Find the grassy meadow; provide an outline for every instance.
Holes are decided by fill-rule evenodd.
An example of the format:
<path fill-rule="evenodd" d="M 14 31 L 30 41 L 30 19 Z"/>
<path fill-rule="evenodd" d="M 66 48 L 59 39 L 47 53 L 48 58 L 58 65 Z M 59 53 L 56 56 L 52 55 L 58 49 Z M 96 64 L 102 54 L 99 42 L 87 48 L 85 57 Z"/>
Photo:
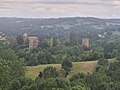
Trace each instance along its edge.
<path fill-rule="evenodd" d="M 81 72 L 87 74 L 88 73 L 92 73 L 95 69 L 95 68 L 98 64 L 97 65 L 97 61 L 88 61 L 84 62 L 75 62 L 74 61 L 73 66 L 70 73 L 68 77 L 70 77 L 70 76 L 79 72 Z M 44 68 L 48 66 L 52 66 L 57 68 L 58 71 L 61 67 L 61 64 L 47 64 L 45 65 L 31 66 L 27 66 L 26 78 L 27 77 L 32 78 L 34 80 L 38 75 L 41 70 L 42 72 Z"/>

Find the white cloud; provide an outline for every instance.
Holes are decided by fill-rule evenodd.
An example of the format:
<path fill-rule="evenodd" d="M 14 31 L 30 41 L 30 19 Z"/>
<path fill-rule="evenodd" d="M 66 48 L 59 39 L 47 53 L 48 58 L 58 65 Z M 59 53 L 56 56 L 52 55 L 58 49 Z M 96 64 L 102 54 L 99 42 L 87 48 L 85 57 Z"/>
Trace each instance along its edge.
<path fill-rule="evenodd" d="M 120 1 L 118 0 L 0 0 L 0 16 L 11 16 L 28 17 L 56 17 L 73 16 L 90 16 L 107 17 L 120 17 Z"/>

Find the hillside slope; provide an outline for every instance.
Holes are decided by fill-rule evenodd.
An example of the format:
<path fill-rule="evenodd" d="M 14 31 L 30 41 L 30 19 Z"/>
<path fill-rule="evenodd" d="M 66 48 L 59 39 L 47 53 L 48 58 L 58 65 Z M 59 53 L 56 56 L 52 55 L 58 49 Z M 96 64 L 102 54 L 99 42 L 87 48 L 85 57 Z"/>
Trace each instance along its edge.
<path fill-rule="evenodd" d="M 95 68 L 97 65 L 97 61 L 88 61 L 86 62 L 75 62 L 73 63 L 73 67 L 69 75 L 70 76 L 79 72 L 86 73 L 84 74 L 88 73 L 92 73 L 95 69 Z M 32 66 L 27 66 L 27 69 L 26 76 L 30 78 L 35 79 L 38 75 L 41 70 L 42 72 L 44 68 L 48 66 L 52 66 L 57 68 L 58 69 L 62 68 L 61 67 L 61 65 L 59 64 L 46 64 L 48 65 L 44 65 Z"/>
<path fill-rule="evenodd" d="M 21 35 L 25 33 L 27 33 L 31 35 L 35 35 L 39 36 L 50 35 L 54 33 L 59 36 L 60 35 L 68 34 L 69 33 L 73 31 L 76 32 L 81 32 L 79 33 L 89 31 L 89 32 L 91 31 L 93 32 L 98 31 L 102 31 L 106 30 L 109 31 L 113 30 L 112 31 L 116 30 L 116 26 L 119 26 L 120 24 L 120 19 L 102 19 L 91 17 L 70 17 L 72 18 L 68 17 L 70 18 L 59 18 L 43 19 L 39 18 L 35 19 L 31 18 L 0 18 L 0 32 L 3 32 L 4 34 L 11 35 L 11 34 L 14 35 Z M 114 29 L 111 28 L 115 27 L 114 28 Z M 118 28 L 117 30 L 119 30 Z"/>

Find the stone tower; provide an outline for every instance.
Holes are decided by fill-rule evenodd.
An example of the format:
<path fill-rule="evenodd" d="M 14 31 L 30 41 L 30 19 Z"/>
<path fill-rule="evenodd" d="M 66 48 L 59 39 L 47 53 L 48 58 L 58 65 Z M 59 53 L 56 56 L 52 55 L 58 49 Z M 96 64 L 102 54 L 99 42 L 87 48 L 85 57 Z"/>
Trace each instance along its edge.
<path fill-rule="evenodd" d="M 82 41 L 82 46 L 85 48 L 89 48 L 89 38 L 83 38 Z"/>
<path fill-rule="evenodd" d="M 53 48 L 53 37 L 51 37 L 48 42 L 51 48 L 52 46 Z"/>
<path fill-rule="evenodd" d="M 29 49 L 33 49 L 38 47 L 38 45 L 39 41 L 37 37 L 28 37 L 29 45 Z"/>

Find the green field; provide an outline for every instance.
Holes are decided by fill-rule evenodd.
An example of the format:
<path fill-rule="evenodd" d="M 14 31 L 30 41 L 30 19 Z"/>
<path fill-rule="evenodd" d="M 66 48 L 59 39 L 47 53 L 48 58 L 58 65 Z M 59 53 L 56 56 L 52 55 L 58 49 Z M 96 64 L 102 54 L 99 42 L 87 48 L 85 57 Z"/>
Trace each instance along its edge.
<path fill-rule="evenodd" d="M 95 68 L 97 65 L 97 61 L 88 61 L 86 62 L 77 62 L 73 63 L 73 66 L 71 71 L 68 77 L 70 77 L 70 76 L 79 72 L 86 73 L 84 74 L 88 73 L 92 73 L 95 69 Z M 44 68 L 48 66 L 52 66 L 57 68 L 59 70 L 61 68 L 61 64 L 46 64 L 48 65 L 44 65 L 32 66 L 27 66 L 26 78 L 27 77 L 34 79 L 37 77 L 40 71 L 43 71 Z"/>
<path fill-rule="evenodd" d="M 119 35 L 120 37 L 120 32 L 119 31 L 115 31 L 114 33 L 113 31 L 113 35 Z"/>

